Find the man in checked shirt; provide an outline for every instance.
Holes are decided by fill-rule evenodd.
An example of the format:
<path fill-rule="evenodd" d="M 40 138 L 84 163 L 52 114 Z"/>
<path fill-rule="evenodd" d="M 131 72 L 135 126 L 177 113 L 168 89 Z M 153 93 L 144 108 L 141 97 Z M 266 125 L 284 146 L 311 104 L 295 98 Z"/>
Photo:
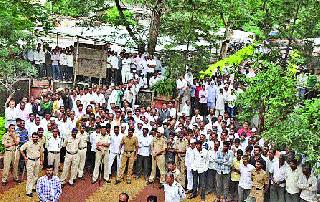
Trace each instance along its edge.
<path fill-rule="evenodd" d="M 53 175 L 54 171 L 53 172 L 54 168 L 53 165 L 48 165 L 46 169 L 46 175 L 39 178 L 37 183 L 36 190 L 40 201 L 45 202 L 58 202 L 62 192 L 60 180 L 58 177 Z"/>

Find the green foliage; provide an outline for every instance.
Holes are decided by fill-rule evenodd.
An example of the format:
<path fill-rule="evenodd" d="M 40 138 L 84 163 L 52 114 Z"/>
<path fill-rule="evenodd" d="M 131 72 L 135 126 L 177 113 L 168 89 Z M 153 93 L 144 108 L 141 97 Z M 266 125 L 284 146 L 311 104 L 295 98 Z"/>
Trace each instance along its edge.
<path fill-rule="evenodd" d="M 52 0 L 51 2 L 47 2 L 46 8 L 52 8 L 53 13 L 65 16 L 78 17 L 85 17 L 89 16 L 90 12 L 98 11 L 99 10 L 103 8 L 105 3 L 104 0 Z"/>
<path fill-rule="evenodd" d="M 176 81 L 172 79 L 167 78 L 165 79 L 160 80 L 154 84 L 151 88 L 151 90 L 153 90 L 157 96 L 173 96 L 175 94 L 176 90 Z"/>
<path fill-rule="evenodd" d="M 253 56 L 254 54 L 255 49 L 255 45 L 250 45 L 246 47 L 245 47 L 238 51 L 234 54 L 227 57 L 211 65 L 209 65 L 209 68 L 204 71 L 201 71 L 200 73 L 202 78 L 206 76 L 212 76 L 213 72 L 219 67 L 221 72 L 223 70 L 221 69 L 227 66 L 236 66 L 240 65 L 243 61 Z"/>
<path fill-rule="evenodd" d="M 238 105 L 242 110 L 239 116 L 240 120 L 250 120 L 255 115 L 259 114 L 261 123 L 260 124 L 263 129 L 268 130 L 274 124 L 275 120 L 283 120 L 293 109 L 293 107 L 297 101 L 296 96 L 296 81 L 294 77 L 290 71 L 286 69 L 275 63 L 268 61 L 265 60 L 257 62 L 260 72 L 257 73 L 256 77 L 246 79 L 246 83 L 247 87 L 244 93 L 241 94 L 238 100 Z"/>
<path fill-rule="evenodd" d="M 12 91 L 15 82 L 22 77 L 29 77 L 36 74 L 36 73 L 31 64 L 21 59 L 22 51 L 31 46 L 33 39 L 32 33 L 35 26 L 43 26 L 46 30 L 50 25 L 50 20 L 45 8 L 33 1 L 0 0 L 0 34 L 1 38 L 0 51 L 0 88 L 5 88 L 5 90 Z M 20 41 L 22 41 L 26 44 L 23 46 L 18 43 Z"/>
<path fill-rule="evenodd" d="M 0 153 L 3 153 L 5 150 L 4 145 L 2 143 L 2 137 L 5 133 L 6 132 L 5 125 L 5 119 L 4 117 L 0 117 L 0 142 L 1 140 L 0 145 Z"/>
<path fill-rule="evenodd" d="M 105 14 L 101 17 L 101 18 L 103 22 L 107 22 L 111 24 L 116 26 L 123 25 L 123 20 L 120 18 L 119 13 L 116 7 L 115 6 L 106 10 Z M 137 25 L 137 21 L 134 18 L 134 14 L 132 11 L 126 10 L 123 12 L 127 22 L 132 26 L 136 26 Z"/>
<path fill-rule="evenodd" d="M 294 150 L 307 156 L 307 160 L 313 163 L 320 163 L 320 131 L 320 99 L 314 99 L 312 100 L 306 100 L 303 107 L 299 107 L 294 110 L 287 118 L 281 121 L 275 121 L 274 125 L 270 128 L 262 133 L 265 138 L 275 142 L 280 145 L 286 145 L 290 147 Z"/>

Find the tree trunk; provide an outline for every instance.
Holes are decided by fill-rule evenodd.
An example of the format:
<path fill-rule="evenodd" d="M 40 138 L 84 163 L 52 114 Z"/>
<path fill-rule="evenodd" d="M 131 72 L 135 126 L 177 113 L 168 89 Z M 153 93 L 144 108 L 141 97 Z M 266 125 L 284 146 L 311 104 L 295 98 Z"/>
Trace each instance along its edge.
<path fill-rule="evenodd" d="M 222 43 L 220 51 L 220 58 L 225 58 L 227 55 L 228 48 L 230 41 L 230 37 L 232 33 L 232 29 L 231 31 L 230 27 L 226 27 L 226 30 L 224 36 L 224 41 Z"/>
<path fill-rule="evenodd" d="M 263 102 L 262 105 L 260 109 L 259 110 L 259 127 L 258 129 L 259 133 L 263 132 L 265 128 L 265 120 L 264 118 L 265 106 Z"/>
<path fill-rule="evenodd" d="M 156 3 L 156 4 L 152 11 L 151 17 L 151 21 L 149 31 L 148 51 L 148 53 L 152 56 L 155 51 L 156 46 L 157 44 L 157 40 L 160 30 L 160 24 L 162 12 L 162 1 L 164 0 L 157 0 Z"/>
<path fill-rule="evenodd" d="M 137 45 L 138 51 L 143 53 L 145 50 L 145 44 L 141 38 L 138 38 L 130 26 L 129 22 L 127 21 L 125 16 L 123 12 L 123 9 L 120 4 L 120 0 L 115 0 L 115 4 L 117 9 L 119 13 L 120 18 L 122 22 L 129 34 L 129 35 L 131 38 L 136 44 Z"/>
<path fill-rule="evenodd" d="M 222 20 L 225 28 L 224 41 L 222 43 L 220 50 L 220 58 L 223 58 L 227 56 L 228 46 L 230 41 L 230 37 L 232 33 L 231 27 L 229 23 L 226 20 L 223 13 L 220 13 L 220 17 Z"/>

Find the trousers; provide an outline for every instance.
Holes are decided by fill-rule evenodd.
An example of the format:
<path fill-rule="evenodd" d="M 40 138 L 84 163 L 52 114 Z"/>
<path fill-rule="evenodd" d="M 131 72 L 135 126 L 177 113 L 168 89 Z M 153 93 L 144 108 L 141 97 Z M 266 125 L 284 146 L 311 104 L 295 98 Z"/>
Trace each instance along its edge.
<path fill-rule="evenodd" d="M 186 183 L 185 185 L 186 173 L 185 159 L 186 158 L 178 155 L 176 155 L 176 160 L 175 160 L 177 167 L 180 171 L 181 179 L 179 182 L 184 189 L 186 185 Z"/>
<path fill-rule="evenodd" d="M 12 163 L 14 164 L 15 160 L 15 154 L 16 150 L 11 150 L 13 151 L 5 151 L 4 158 L 4 165 L 2 177 L 2 182 L 7 182 L 9 174 L 10 168 Z M 15 178 L 13 179 L 17 180 L 18 179 L 17 175 L 13 177 Z M 18 165 L 14 165 L 12 166 L 17 168 L 18 168 Z M 18 170 L 19 169 L 16 169 L 16 175 Z"/>
<path fill-rule="evenodd" d="M 83 172 L 86 160 L 86 155 L 87 149 L 85 148 L 83 149 L 79 149 L 78 154 L 79 163 L 78 166 L 78 176 L 79 178 L 83 177 L 83 173 L 85 172 Z"/>
<path fill-rule="evenodd" d="M 66 180 L 70 170 L 70 173 L 69 184 L 73 184 L 73 180 L 76 179 L 78 166 L 78 161 L 79 163 L 78 156 L 79 158 L 78 154 L 69 154 L 67 153 L 65 158 L 62 175 L 61 176 L 61 184 L 65 184 L 65 180 Z"/>
<path fill-rule="evenodd" d="M 154 181 L 156 174 L 156 168 L 158 167 L 160 171 L 160 183 L 164 183 L 165 181 L 165 176 L 166 172 L 165 165 L 165 155 L 161 154 L 163 155 L 155 156 L 153 156 L 152 159 L 152 169 L 151 174 L 149 178 L 149 181 L 152 182 Z"/>
<path fill-rule="evenodd" d="M 193 186 L 193 178 L 192 171 L 190 167 L 187 167 L 187 173 L 186 171 L 187 179 L 187 190 L 192 190 Z"/>
<path fill-rule="evenodd" d="M 212 192 L 216 193 L 216 170 L 213 169 L 209 169 L 207 172 L 207 190 L 208 192 Z"/>
<path fill-rule="evenodd" d="M 109 180 L 109 152 L 108 150 L 104 151 L 101 151 L 97 150 L 96 153 L 95 164 L 93 174 L 93 176 L 92 180 L 95 181 L 98 179 L 100 170 L 100 166 L 103 162 L 103 170 L 104 168 L 103 176 L 104 180 Z M 101 174 L 102 176 L 102 173 Z"/>
<path fill-rule="evenodd" d="M 193 169 L 192 173 L 193 177 L 193 184 L 192 195 L 195 196 L 197 195 L 198 190 L 197 190 L 199 186 L 200 190 L 201 200 L 205 200 L 206 184 L 206 172 L 200 173 L 198 171 L 194 171 Z"/>
<path fill-rule="evenodd" d="M 285 187 L 276 186 L 272 184 L 271 183 L 270 190 L 270 201 L 285 202 Z"/>
<path fill-rule="evenodd" d="M 249 189 L 243 189 L 242 187 L 238 186 L 238 198 L 239 202 L 243 202 L 247 199 L 249 195 L 251 190 Z"/>
<path fill-rule="evenodd" d="M 26 163 L 27 174 L 26 191 L 27 194 L 31 194 L 32 193 L 32 189 L 35 189 L 35 185 L 38 178 L 39 173 L 40 169 L 40 159 L 39 159 L 35 161 L 31 160 L 28 160 Z"/>
<path fill-rule="evenodd" d="M 128 162 L 127 175 L 127 180 L 131 180 L 133 171 L 134 157 L 134 152 L 124 152 L 121 159 L 121 165 L 118 177 L 118 179 L 123 179 L 124 175 L 124 174 L 126 167 L 127 162 Z"/>
<path fill-rule="evenodd" d="M 150 158 L 151 157 L 147 156 L 138 155 L 137 160 L 137 175 L 140 176 L 143 174 L 145 179 L 147 180 L 149 175 L 149 170 Z"/>
<path fill-rule="evenodd" d="M 118 175 L 120 170 L 121 164 L 121 157 L 122 155 L 115 153 L 110 152 L 109 157 L 109 166 L 108 170 L 110 175 L 111 173 L 111 168 L 115 158 L 116 158 L 117 162 L 116 165 L 117 171 L 117 175 Z"/>
<path fill-rule="evenodd" d="M 54 167 L 54 175 L 58 175 L 59 168 L 60 162 L 60 153 L 55 154 L 51 152 L 48 152 L 48 163 L 49 165 L 53 165 Z"/>
<path fill-rule="evenodd" d="M 217 195 L 221 197 L 222 196 L 226 199 L 228 197 L 229 193 L 229 188 L 230 174 L 218 174 L 216 175 L 217 189 Z"/>

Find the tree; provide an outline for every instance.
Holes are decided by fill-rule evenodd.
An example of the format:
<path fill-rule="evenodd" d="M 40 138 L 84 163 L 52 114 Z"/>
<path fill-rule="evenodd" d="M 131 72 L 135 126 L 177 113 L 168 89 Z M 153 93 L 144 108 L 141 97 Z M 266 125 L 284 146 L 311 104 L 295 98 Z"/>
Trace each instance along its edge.
<path fill-rule="evenodd" d="M 280 121 L 276 121 L 272 127 L 262 133 L 263 136 L 267 139 L 277 143 L 279 145 L 288 146 L 295 151 L 306 156 L 308 161 L 313 164 L 320 163 L 320 131 L 320 98 L 305 101 L 303 106 L 297 108 L 291 113 L 285 119 Z M 320 171 L 319 168 L 318 166 L 318 171 Z"/>
<path fill-rule="evenodd" d="M 0 87 L 12 93 L 14 84 L 22 77 L 29 77 L 36 74 L 36 72 L 30 63 L 27 62 L 22 59 L 22 53 L 27 48 L 31 46 L 33 37 L 34 27 L 38 25 L 47 28 L 50 26 L 50 21 L 45 9 L 39 4 L 28 1 L 0 0 L 0 33 L 1 37 L 0 54 L 0 83 L 2 84 Z"/>
<path fill-rule="evenodd" d="M 289 67 L 284 69 L 278 64 L 270 61 L 266 59 L 262 60 L 256 57 L 254 66 L 258 72 L 256 76 L 257 77 L 245 79 L 245 83 L 247 87 L 244 93 L 239 96 L 238 105 L 241 110 L 239 116 L 241 120 L 251 120 L 254 116 L 258 115 L 259 119 L 259 131 L 267 130 L 273 126 L 276 121 L 280 121 L 286 118 L 286 116 L 292 112 L 297 102 L 296 92 L 296 80 L 293 73 L 289 69 Z"/>

